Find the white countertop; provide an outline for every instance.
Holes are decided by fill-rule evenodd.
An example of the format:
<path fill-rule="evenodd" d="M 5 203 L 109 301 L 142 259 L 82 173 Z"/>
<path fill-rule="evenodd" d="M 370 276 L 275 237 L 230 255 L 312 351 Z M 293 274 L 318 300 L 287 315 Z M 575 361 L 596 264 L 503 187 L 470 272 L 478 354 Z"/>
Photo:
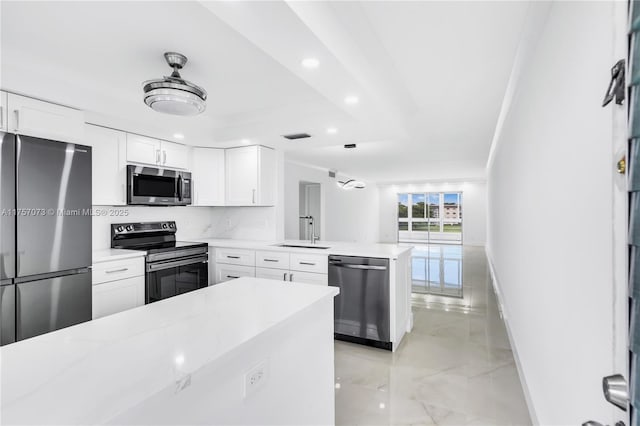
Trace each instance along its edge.
<path fill-rule="evenodd" d="M 279 241 L 261 241 L 226 239 L 197 239 L 196 241 L 208 243 L 211 247 L 236 248 L 242 248 L 254 250 L 282 251 L 289 252 L 314 253 L 332 255 L 357 256 L 396 259 L 401 254 L 411 250 L 412 246 L 400 246 L 396 244 L 374 243 L 357 243 L 343 242 L 317 241 L 316 245 L 330 248 L 326 249 L 299 248 L 293 247 L 277 247 L 281 244 L 298 244 L 305 245 L 310 243 L 307 241 L 293 240 Z"/>
<path fill-rule="evenodd" d="M 138 250 L 116 249 L 104 249 L 102 250 L 97 250 L 92 252 L 92 261 L 94 264 L 96 263 L 119 260 L 138 257 L 142 257 L 146 255 L 145 251 Z"/>
<path fill-rule="evenodd" d="M 289 283 L 253 278 L 241 278 L 203 289 L 8 345 L 0 348 L 2 392 L 0 410 L 0 423 L 7 424 L 89 424 L 102 423 L 161 390 L 171 386 L 188 374 L 219 358 L 270 329 L 293 318 L 307 308 L 337 294 L 339 289 L 332 287 Z"/>

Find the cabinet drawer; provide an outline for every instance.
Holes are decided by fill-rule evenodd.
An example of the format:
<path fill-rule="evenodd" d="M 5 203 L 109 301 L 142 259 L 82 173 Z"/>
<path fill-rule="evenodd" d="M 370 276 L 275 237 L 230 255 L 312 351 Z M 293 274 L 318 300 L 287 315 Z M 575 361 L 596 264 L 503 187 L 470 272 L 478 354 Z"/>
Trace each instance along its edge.
<path fill-rule="evenodd" d="M 288 252 L 260 251 L 256 251 L 256 266 L 258 267 L 269 268 L 284 269 L 288 270 L 290 263 L 290 256 Z"/>
<path fill-rule="evenodd" d="M 265 268 L 256 267 L 256 278 L 263 278 L 281 281 L 289 281 L 289 274 L 288 270 Z"/>
<path fill-rule="evenodd" d="M 221 263 L 237 265 L 251 266 L 255 266 L 255 251 L 251 250 L 242 249 L 222 248 L 215 248 L 216 256 L 216 262 Z"/>
<path fill-rule="evenodd" d="M 100 284 L 92 287 L 92 318 L 94 319 L 120 312 L 140 306 L 144 305 L 144 288 L 145 282 L 143 276 L 129 278 Z"/>
<path fill-rule="evenodd" d="M 314 273 L 306 272 L 292 271 L 290 275 L 291 281 L 301 283 L 321 285 L 328 286 L 328 275 L 326 274 Z"/>
<path fill-rule="evenodd" d="M 144 274 L 144 257 L 138 257 L 136 258 L 123 260 L 102 262 L 94 264 L 92 270 L 92 281 L 94 285 L 107 282 L 145 275 Z"/>
<path fill-rule="evenodd" d="M 300 253 L 290 253 L 290 267 L 291 271 L 295 271 L 312 272 L 324 274 L 328 274 L 328 255 L 324 255 Z"/>
<path fill-rule="evenodd" d="M 216 263 L 216 284 L 238 278 L 243 277 L 255 277 L 255 267 L 251 267 L 238 265 L 233 265 Z"/>

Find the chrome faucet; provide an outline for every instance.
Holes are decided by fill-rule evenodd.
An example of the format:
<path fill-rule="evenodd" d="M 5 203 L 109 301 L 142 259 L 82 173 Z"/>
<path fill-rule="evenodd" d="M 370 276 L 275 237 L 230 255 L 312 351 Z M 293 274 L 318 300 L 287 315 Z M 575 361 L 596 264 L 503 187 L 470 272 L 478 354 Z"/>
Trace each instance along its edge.
<path fill-rule="evenodd" d="M 300 216 L 300 219 L 308 220 L 311 227 L 311 233 L 310 242 L 311 244 L 315 244 L 318 239 L 319 241 L 319 236 L 316 236 L 315 231 L 315 225 L 313 216 L 309 215 L 305 216 Z"/>

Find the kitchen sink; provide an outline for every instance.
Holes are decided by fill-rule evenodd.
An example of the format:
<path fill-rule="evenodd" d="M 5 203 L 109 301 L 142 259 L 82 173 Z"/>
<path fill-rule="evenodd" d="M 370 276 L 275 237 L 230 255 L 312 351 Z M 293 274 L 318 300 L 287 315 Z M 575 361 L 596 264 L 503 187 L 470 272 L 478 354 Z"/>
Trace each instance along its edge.
<path fill-rule="evenodd" d="M 297 248 L 320 249 L 328 249 L 331 248 L 327 246 L 313 245 L 293 244 L 277 244 L 273 245 L 278 247 Z"/>

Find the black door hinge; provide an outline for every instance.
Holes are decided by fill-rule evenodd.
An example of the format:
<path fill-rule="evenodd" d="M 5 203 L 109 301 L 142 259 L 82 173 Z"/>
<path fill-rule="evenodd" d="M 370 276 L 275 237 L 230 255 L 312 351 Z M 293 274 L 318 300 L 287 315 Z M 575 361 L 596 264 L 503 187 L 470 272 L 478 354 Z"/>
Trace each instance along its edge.
<path fill-rule="evenodd" d="M 611 80 L 604 98 L 602 106 L 607 106 L 615 97 L 615 104 L 622 105 L 625 99 L 625 59 L 620 59 L 611 70 Z"/>

